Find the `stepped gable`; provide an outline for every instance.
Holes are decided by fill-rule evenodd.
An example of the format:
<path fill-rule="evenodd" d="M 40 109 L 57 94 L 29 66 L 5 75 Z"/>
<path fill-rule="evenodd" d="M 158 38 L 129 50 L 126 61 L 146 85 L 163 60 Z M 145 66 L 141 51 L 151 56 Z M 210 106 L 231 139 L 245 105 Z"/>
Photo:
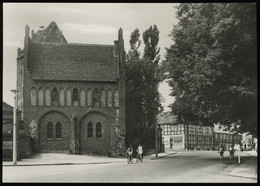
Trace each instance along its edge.
<path fill-rule="evenodd" d="M 119 78 L 119 68 L 117 60 L 115 60 L 114 55 L 114 46 L 112 45 L 71 44 L 53 43 L 45 43 L 31 42 L 30 53 L 30 66 L 31 70 L 32 78 L 36 80 L 66 80 L 89 81 L 116 81 L 117 78 Z"/>

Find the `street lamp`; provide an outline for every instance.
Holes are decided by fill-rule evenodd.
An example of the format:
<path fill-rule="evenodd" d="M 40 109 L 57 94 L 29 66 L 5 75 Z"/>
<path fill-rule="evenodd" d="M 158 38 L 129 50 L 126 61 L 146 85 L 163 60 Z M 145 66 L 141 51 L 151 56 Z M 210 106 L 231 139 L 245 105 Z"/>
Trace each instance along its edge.
<path fill-rule="evenodd" d="M 17 99 L 16 101 L 17 95 L 17 90 L 12 90 L 10 91 L 14 93 L 14 100 L 13 115 L 13 165 L 16 165 L 17 163 L 17 133 L 16 118 L 17 120 L 16 115 L 16 107 L 17 103 L 16 105 Z"/>
<path fill-rule="evenodd" d="M 158 156 L 157 143 L 157 124 L 155 121 L 155 152 L 157 158 Z"/>

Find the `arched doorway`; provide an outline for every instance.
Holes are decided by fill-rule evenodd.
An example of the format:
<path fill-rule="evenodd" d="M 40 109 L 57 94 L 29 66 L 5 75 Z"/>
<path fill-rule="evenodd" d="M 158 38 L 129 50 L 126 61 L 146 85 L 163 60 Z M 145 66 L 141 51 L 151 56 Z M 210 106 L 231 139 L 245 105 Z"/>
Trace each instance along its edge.
<path fill-rule="evenodd" d="M 104 154 L 109 150 L 110 142 L 110 122 L 108 118 L 103 114 L 98 112 L 91 112 L 83 117 L 80 124 L 80 144 L 81 152 L 82 154 L 87 153 L 91 153 L 91 152 L 95 153 Z"/>

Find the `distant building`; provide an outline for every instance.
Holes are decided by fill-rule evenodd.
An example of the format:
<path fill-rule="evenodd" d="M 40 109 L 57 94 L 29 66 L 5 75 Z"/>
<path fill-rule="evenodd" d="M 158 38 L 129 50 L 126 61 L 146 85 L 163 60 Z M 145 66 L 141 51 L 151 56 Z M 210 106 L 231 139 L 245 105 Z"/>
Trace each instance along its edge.
<path fill-rule="evenodd" d="M 24 129 L 28 131 L 33 141 L 33 152 L 40 152 L 90 153 L 109 154 L 116 147 L 124 148 L 125 140 L 125 118 L 126 110 L 125 97 L 126 92 L 125 87 L 125 63 L 123 33 L 121 28 L 118 33 L 118 40 L 114 41 L 114 45 L 78 44 L 69 44 L 55 22 L 51 22 L 49 26 L 36 32 L 32 30 L 30 38 L 30 30 L 28 26 L 25 27 L 25 31 L 24 46 L 23 50 L 18 47 L 17 63 L 18 109 L 22 111 L 23 117 Z"/>
<path fill-rule="evenodd" d="M 13 107 L 4 102 L 2 104 L 2 159 L 5 160 L 10 160 L 12 159 L 13 139 Z M 18 138 L 17 142 L 19 146 L 18 149 L 18 158 L 26 158 L 31 156 L 30 138 L 23 129 L 23 124 L 21 118 L 21 111 L 17 110 L 16 113 L 17 128 L 18 134 Z"/>
<path fill-rule="evenodd" d="M 162 129 L 162 139 L 165 149 L 172 149 L 179 150 L 183 149 L 192 150 L 197 149 L 214 150 L 218 150 L 220 144 L 223 144 L 227 150 L 233 144 L 239 144 L 242 139 L 242 135 L 237 135 L 221 130 L 219 130 L 217 126 L 213 127 L 205 126 L 195 125 L 184 123 L 177 123 L 177 117 L 170 112 L 165 112 L 158 115 L 158 124 Z"/>

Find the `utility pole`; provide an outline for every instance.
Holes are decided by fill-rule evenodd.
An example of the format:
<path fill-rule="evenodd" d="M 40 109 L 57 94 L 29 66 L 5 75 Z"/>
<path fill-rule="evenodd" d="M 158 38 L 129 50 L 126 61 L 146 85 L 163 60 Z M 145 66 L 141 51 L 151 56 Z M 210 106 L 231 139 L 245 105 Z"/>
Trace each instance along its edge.
<path fill-rule="evenodd" d="M 157 124 L 155 121 L 155 152 L 157 158 L 158 156 L 157 143 Z"/>
<path fill-rule="evenodd" d="M 17 90 L 12 90 L 10 91 L 14 93 L 14 100 L 13 115 L 13 165 L 16 165 L 17 163 L 17 124 L 15 123 L 17 123 L 16 119 L 17 121 L 16 115 L 16 111 L 17 99 L 16 101 L 17 95 Z"/>

